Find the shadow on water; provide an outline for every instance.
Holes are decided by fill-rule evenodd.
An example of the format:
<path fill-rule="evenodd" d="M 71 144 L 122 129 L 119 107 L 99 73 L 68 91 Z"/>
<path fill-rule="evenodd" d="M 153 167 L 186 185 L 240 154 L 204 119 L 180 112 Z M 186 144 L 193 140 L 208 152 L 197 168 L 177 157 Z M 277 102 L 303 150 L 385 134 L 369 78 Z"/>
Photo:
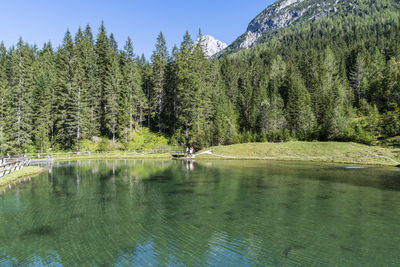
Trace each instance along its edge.
<path fill-rule="evenodd" d="M 328 200 L 333 198 L 333 196 L 331 195 L 324 194 L 320 194 L 318 195 L 317 195 L 316 199 L 319 200 Z"/>
<path fill-rule="evenodd" d="M 52 235 L 55 231 L 55 230 L 52 226 L 48 225 L 43 225 L 35 228 L 29 229 L 25 231 L 21 234 L 22 237 L 37 236 L 45 236 Z"/>
<path fill-rule="evenodd" d="M 296 245 L 292 245 L 283 250 L 282 254 L 283 254 L 284 257 L 289 258 L 290 254 L 294 251 L 298 250 L 302 250 L 306 248 L 305 246 L 301 245 L 294 244 Z"/>
<path fill-rule="evenodd" d="M 76 193 L 67 192 L 59 191 L 54 191 L 53 194 L 55 197 L 64 198 L 66 198 L 76 195 Z"/>
<path fill-rule="evenodd" d="M 72 214 L 70 217 L 70 219 L 81 219 L 86 215 L 83 213 L 74 213 L 76 214 Z"/>
<path fill-rule="evenodd" d="M 181 190 L 176 190 L 168 191 L 167 194 L 171 195 L 186 194 L 194 194 L 195 191 L 194 190 L 186 189 L 179 189 Z"/>
<path fill-rule="evenodd" d="M 185 217 L 189 217 L 194 215 L 194 212 L 192 211 L 188 211 L 184 212 L 181 214 Z"/>
<path fill-rule="evenodd" d="M 114 197 L 102 197 L 101 196 L 100 201 L 104 203 L 109 202 L 111 202 L 117 199 Z"/>
<path fill-rule="evenodd" d="M 173 178 L 169 176 L 152 176 L 149 178 L 148 178 L 141 180 L 145 183 L 169 183 Z"/>
<path fill-rule="evenodd" d="M 196 193 L 195 196 L 202 197 L 208 197 L 211 195 L 207 193 Z"/>

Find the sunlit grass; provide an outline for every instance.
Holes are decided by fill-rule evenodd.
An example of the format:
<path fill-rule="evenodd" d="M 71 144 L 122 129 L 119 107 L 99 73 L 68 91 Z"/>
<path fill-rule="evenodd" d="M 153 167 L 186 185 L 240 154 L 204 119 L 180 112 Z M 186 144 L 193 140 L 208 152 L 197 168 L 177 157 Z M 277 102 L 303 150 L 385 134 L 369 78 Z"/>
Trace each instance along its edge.
<path fill-rule="evenodd" d="M 9 184 L 15 183 L 19 181 L 39 174 L 45 170 L 45 169 L 42 168 L 38 166 L 27 166 L 29 167 L 24 167 L 23 169 L 16 171 L 10 174 L 0 178 L 0 189 L 2 189 L 9 186 Z"/>
<path fill-rule="evenodd" d="M 268 159 L 291 160 L 314 161 L 350 163 L 365 164 L 395 165 L 397 164 L 385 158 L 375 157 L 378 156 L 384 156 L 389 157 L 400 162 L 400 149 L 392 149 L 375 146 L 368 146 L 354 143 L 332 142 L 298 142 L 276 143 L 252 143 L 213 147 L 209 149 L 215 154 L 228 157 L 248 159 Z M 203 155 L 198 158 L 219 158 L 211 155 Z"/>

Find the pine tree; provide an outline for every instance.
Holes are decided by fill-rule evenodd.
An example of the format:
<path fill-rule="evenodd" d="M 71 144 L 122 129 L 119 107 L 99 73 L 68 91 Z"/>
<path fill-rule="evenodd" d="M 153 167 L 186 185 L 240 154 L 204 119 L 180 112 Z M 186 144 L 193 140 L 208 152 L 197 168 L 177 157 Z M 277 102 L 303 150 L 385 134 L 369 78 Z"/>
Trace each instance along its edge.
<path fill-rule="evenodd" d="M 385 89 L 383 93 L 384 101 L 384 105 L 388 107 L 390 107 L 394 105 L 399 105 L 400 101 L 400 62 L 397 58 L 393 57 L 391 57 L 387 63 L 385 74 L 384 83 L 384 87 Z"/>
<path fill-rule="evenodd" d="M 20 39 L 15 49 L 12 49 L 10 56 L 11 61 L 10 80 L 9 108 L 6 123 L 6 128 L 5 132 L 7 136 L 7 142 L 13 153 L 18 153 L 23 152 L 31 145 L 32 115 L 32 100 L 33 76 L 32 67 L 35 57 L 33 49 L 27 44 L 26 44 Z"/>
<path fill-rule="evenodd" d="M 119 135 L 124 137 L 126 144 L 129 136 L 133 130 L 137 130 L 137 126 L 142 123 L 144 112 L 147 106 L 147 100 L 141 88 L 141 73 L 134 59 L 133 47 L 131 39 L 129 37 L 126 43 L 124 52 L 122 54 L 122 59 L 123 63 L 122 67 L 122 72 L 123 80 L 121 88 L 118 119 Z"/>
<path fill-rule="evenodd" d="M 167 123 L 168 129 L 170 133 L 175 133 L 177 127 L 176 123 L 177 103 L 177 61 L 179 50 L 175 44 L 171 52 L 171 56 L 169 59 L 166 70 L 166 86 L 165 91 L 166 89 L 165 96 L 165 119 Z"/>
<path fill-rule="evenodd" d="M 85 42 L 85 38 L 81 29 L 79 29 L 75 38 L 75 44 L 73 48 L 73 59 L 71 63 L 72 65 L 72 83 L 67 95 L 67 108 L 66 125 L 70 143 L 74 145 L 77 151 L 80 151 L 80 140 L 89 138 L 90 124 L 90 104 L 89 100 L 90 96 L 90 87 L 87 86 L 85 68 L 86 59 L 83 54 Z"/>
<path fill-rule="evenodd" d="M 7 73 L 8 61 L 6 47 L 5 49 L 4 43 L 1 43 L 0 46 L 0 131 L 4 131 L 5 124 L 7 111 L 9 95 L 8 78 Z"/>
<path fill-rule="evenodd" d="M 71 148 L 75 145 L 79 145 L 82 133 L 82 105 L 84 101 L 82 99 L 82 83 L 83 77 L 81 65 L 73 40 L 69 31 L 67 31 L 64 38 L 63 45 L 57 52 L 56 58 L 57 80 L 57 108 L 58 112 L 57 117 L 57 138 L 62 145 L 66 148 Z"/>
<path fill-rule="evenodd" d="M 109 39 L 109 46 L 112 51 L 118 51 L 118 46 L 117 41 L 116 41 L 113 33 L 111 33 Z"/>
<path fill-rule="evenodd" d="M 293 70 L 289 79 L 288 89 L 289 87 L 288 96 L 288 100 L 286 108 L 288 125 L 290 129 L 295 131 L 302 140 L 309 137 L 315 125 L 315 118 L 311 108 L 311 101 L 309 93 L 307 90 L 301 77 L 297 70 Z"/>
<path fill-rule="evenodd" d="M 176 137 L 179 142 L 183 144 L 198 144 L 203 143 L 205 134 L 202 130 L 201 127 L 204 121 L 204 115 L 201 111 L 202 99 L 202 83 L 201 74 L 199 70 L 198 62 L 195 62 L 196 48 L 188 32 L 186 32 L 177 57 L 177 72 L 176 111 L 177 129 Z"/>
<path fill-rule="evenodd" d="M 284 105 L 283 100 L 277 90 L 276 90 L 271 93 L 269 97 L 265 98 L 262 102 L 259 110 L 258 119 L 258 127 L 261 134 L 269 135 L 273 135 L 285 129 L 287 123 L 286 119 L 284 115 Z"/>
<path fill-rule="evenodd" d="M 42 153 L 48 149 L 51 143 L 50 142 L 52 127 L 52 100 L 51 102 L 52 95 L 52 91 L 56 84 L 55 62 L 54 61 L 53 50 L 50 43 L 49 44 L 45 44 L 36 61 L 33 66 L 35 75 L 34 77 L 33 96 L 33 138 L 35 142 L 36 150 Z"/>
<path fill-rule="evenodd" d="M 151 116 L 155 121 L 157 125 L 159 133 L 163 132 L 165 128 L 164 121 L 165 117 L 163 113 L 165 106 L 165 97 L 166 75 L 166 71 L 168 54 L 165 40 L 161 31 L 158 37 L 156 46 L 152 56 L 152 86 L 150 104 Z"/>
<path fill-rule="evenodd" d="M 253 89 L 248 79 L 247 74 L 246 77 L 239 77 L 237 85 L 238 91 L 237 96 L 238 94 L 237 107 L 239 111 L 239 117 L 238 121 L 241 129 L 243 132 L 246 131 L 250 131 L 251 129 L 251 118 L 252 106 L 251 104 Z"/>
<path fill-rule="evenodd" d="M 195 124 L 193 128 L 193 144 L 198 147 L 204 147 L 209 146 L 212 135 L 211 129 L 212 125 L 213 107 L 212 98 L 216 89 L 216 85 L 219 79 L 218 66 L 217 64 L 213 64 L 206 55 L 204 49 L 204 41 L 201 30 L 199 29 L 197 41 L 193 49 L 193 54 L 191 59 L 193 67 L 193 79 L 197 88 L 197 93 L 194 95 L 197 105 L 193 107 L 196 109 L 196 116 L 194 120 Z"/>
<path fill-rule="evenodd" d="M 234 111 L 234 107 L 230 100 L 227 96 L 223 81 L 221 75 L 217 76 L 214 84 L 216 89 L 212 91 L 212 103 L 213 105 L 211 109 L 213 113 L 211 121 L 212 121 L 211 129 L 212 131 L 212 136 L 211 145 L 227 145 L 232 144 L 236 142 L 238 132 L 237 129 L 237 117 Z M 219 67 L 216 63 L 216 70 L 219 74 Z"/>
<path fill-rule="evenodd" d="M 83 87 L 87 96 L 87 104 L 89 109 L 89 113 L 87 119 L 87 137 L 98 136 L 100 133 L 100 127 L 101 105 L 101 85 L 98 78 L 97 73 L 98 72 L 96 63 L 97 57 L 95 50 L 94 44 L 93 37 L 90 26 L 87 25 L 82 37 L 76 44 L 80 60 L 81 67 L 82 67 L 84 72 Z"/>
<path fill-rule="evenodd" d="M 5 135 L 5 131 L 7 115 L 7 111 L 9 106 L 9 93 L 10 95 L 9 89 L 7 73 L 7 69 L 9 64 L 7 52 L 3 42 L 0 45 L 0 155 L 4 155 L 8 147 L 7 143 L 7 139 Z"/>
<path fill-rule="evenodd" d="M 356 98 L 356 102 L 358 106 L 361 100 L 361 99 L 366 97 L 368 85 L 367 82 L 367 75 L 368 77 L 367 69 L 365 61 L 365 59 L 361 53 L 356 56 L 356 60 L 352 70 L 351 69 L 350 75 L 350 79 L 351 87 L 352 85 Z"/>
<path fill-rule="evenodd" d="M 105 136 L 108 132 L 105 121 L 106 112 L 105 108 L 106 104 L 106 95 L 105 97 L 106 88 L 108 85 L 108 81 L 107 81 L 111 66 L 110 59 L 110 45 L 109 41 L 104 24 L 102 21 L 97 38 L 95 48 L 96 56 L 97 56 L 96 60 L 97 70 L 97 78 L 99 82 L 99 86 L 101 97 L 100 96 L 101 101 L 100 105 L 101 107 L 100 122 L 101 134 Z"/>
<path fill-rule="evenodd" d="M 369 87 L 368 98 L 371 102 L 376 103 L 377 107 L 381 110 L 385 110 L 386 109 L 383 98 L 384 98 L 384 75 L 385 71 L 386 63 L 384 56 L 379 49 L 375 49 L 371 56 L 369 61 L 367 74 L 369 74 L 368 78 Z"/>
<path fill-rule="evenodd" d="M 343 75 L 340 75 L 339 64 L 336 60 L 332 51 L 328 46 L 325 50 L 321 80 L 322 81 L 321 88 L 321 99 L 324 109 L 322 117 L 322 134 L 321 139 L 338 140 L 343 132 L 349 125 L 347 110 L 348 108 L 348 104 L 346 100 L 346 89 L 343 80 Z"/>
<path fill-rule="evenodd" d="M 122 78 L 120 70 L 119 61 L 119 56 L 116 51 L 111 51 L 108 56 L 109 57 L 110 67 L 106 75 L 105 86 L 103 94 L 104 116 L 103 120 L 104 124 L 104 128 L 108 136 L 112 137 L 113 142 L 117 141 L 116 140 L 118 127 L 118 116 L 119 106 L 118 108 L 119 100 L 119 95 L 121 90 Z"/>

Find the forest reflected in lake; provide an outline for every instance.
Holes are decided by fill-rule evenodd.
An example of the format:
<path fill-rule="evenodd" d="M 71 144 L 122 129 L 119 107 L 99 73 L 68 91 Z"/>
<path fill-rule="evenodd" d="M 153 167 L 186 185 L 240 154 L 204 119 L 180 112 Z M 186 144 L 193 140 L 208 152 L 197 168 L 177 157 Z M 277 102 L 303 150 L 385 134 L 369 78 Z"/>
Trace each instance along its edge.
<path fill-rule="evenodd" d="M 395 168 L 380 168 L 352 169 L 347 166 L 311 163 L 256 161 L 201 161 L 197 162 L 175 161 L 132 160 L 128 161 L 89 161 L 56 163 L 49 172 L 0 195 L 0 265 L 82 265 L 133 265 L 240 266 L 286 266 L 291 265 L 320 266 L 398 266 L 400 261 L 400 171 Z"/>

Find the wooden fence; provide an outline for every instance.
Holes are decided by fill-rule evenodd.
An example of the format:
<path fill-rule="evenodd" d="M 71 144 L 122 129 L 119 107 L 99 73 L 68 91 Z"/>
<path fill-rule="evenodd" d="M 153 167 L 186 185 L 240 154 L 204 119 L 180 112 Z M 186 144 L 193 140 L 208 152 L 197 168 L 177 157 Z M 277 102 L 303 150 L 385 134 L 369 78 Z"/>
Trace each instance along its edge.
<path fill-rule="evenodd" d="M 28 153 L 23 155 L 24 157 L 28 157 L 32 159 L 41 159 L 66 158 L 70 158 L 84 156 L 102 156 L 109 157 L 116 156 L 114 157 L 122 156 L 120 157 L 133 156 L 141 155 L 162 154 L 167 154 L 165 153 L 173 154 L 178 151 L 181 151 L 181 149 L 155 149 L 153 150 L 146 150 L 124 151 L 103 151 L 81 152 L 73 152 L 51 153 Z"/>
<path fill-rule="evenodd" d="M 24 167 L 29 165 L 31 160 L 30 158 L 24 157 L 8 157 L 6 158 L 1 158 L 0 171 L 0 178 L 13 172 L 21 169 Z"/>

